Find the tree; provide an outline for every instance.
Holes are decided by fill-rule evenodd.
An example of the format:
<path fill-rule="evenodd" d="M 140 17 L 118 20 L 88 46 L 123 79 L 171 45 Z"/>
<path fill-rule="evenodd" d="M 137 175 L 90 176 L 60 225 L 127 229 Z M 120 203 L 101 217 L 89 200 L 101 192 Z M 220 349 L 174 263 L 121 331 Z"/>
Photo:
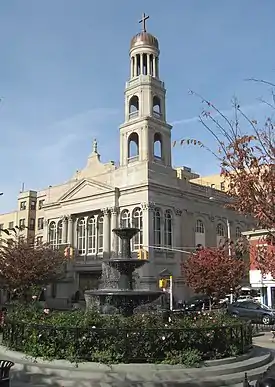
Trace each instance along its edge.
<path fill-rule="evenodd" d="M 231 292 L 231 289 L 235 290 L 239 286 L 247 271 L 247 266 L 243 259 L 238 259 L 235 254 L 229 255 L 225 249 L 213 248 L 205 248 L 205 249 L 192 253 L 182 264 L 182 275 L 187 286 L 188 286 L 197 293 L 201 293 L 211 297 L 216 296 L 221 297 Z"/>
<path fill-rule="evenodd" d="M 251 119 L 242 111 L 241 107 L 236 99 L 233 100 L 234 120 L 230 119 L 212 103 L 202 97 L 198 94 L 191 91 L 190 93 L 199 97 L 205 107 L 199 117 L 199 120 L 206 130 L 213 136 L 217 143 L 217 150 L 208 148 L 197 139 L 182 139 L 179 143 L 198 145 L 210 151 L 219 161 L 221 168 L 221 174 L 224 178 L 228 186 L 228 194 L 232 199 L 228 205 L 230 208 L 246 215 L 252 215 L 256 220 L 259 226 L 263 228 L 270 229 L 275 228 L 275 129 L 271 118 L 268 118 L 262 127 L 255 119 Z M 268 103 L 271 109 L 275 109 L 273 105 Z M 174 142 L 175 147 L 178 142 Z"/>
<path fill-rule="evenodd" d="M 13 240 L 11 240 L 1 246 L 0 253 L 0 279 L 2 286 L 11 291 L 16 290 L 18 295 L 23 295 L 32 287 L 42 287 L 55 281 L 64 275 L 64 265 L 65 261 L 64 252 L 52 249 L 50 246 L 44 244 L 35 246 L 29 241 L 21 237 L 17 237 Z"/>

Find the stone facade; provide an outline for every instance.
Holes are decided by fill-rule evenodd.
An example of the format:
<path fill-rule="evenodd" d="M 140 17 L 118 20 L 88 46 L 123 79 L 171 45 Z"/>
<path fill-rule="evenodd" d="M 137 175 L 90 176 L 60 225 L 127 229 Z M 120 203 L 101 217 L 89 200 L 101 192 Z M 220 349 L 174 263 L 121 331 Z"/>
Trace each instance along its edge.
<path fill-rule="evenodd" d="M 120 162 L 117 167 L 113 162 L 101 163 L 96 141 L 94 141 L 92 152 L 88 158 L 86 167 L 78 172 L 68 182 L 39 191 L 22 192 L 18 199 L 18 210 L 13 213 L 0 216 L 1 227 L 9 227 L 9 222 L 16 224 L 24 222 L 29 227 L 27 231 L 29 237 L 36 238 L 37 243 L 48 242 L 53 246 L 72 246 L 74 253 L 67 279 L 48 290 L 48 296 L 65 303 L 78 289 L 82 297 L 84 289 L 97 287 L 102 265 L 102 260 L 118 253 L 120 248 L 118 239 L 111 230 L 121 225 L 138 227 L 142 230 L 133 240 L 134 255 L 141 247 L 148 251 L 150 263 L 139 270 L 139 282 L 141 287 L 154 289 L 157 285 L 160 273 L 173 274 L 175 296 L 185 300 L 189 295 L 189 291 L 184 285 L 179 267 L 186 253 L 193 250 L 198 243 L 211 246 L 215 246 L 230 233 L 232 239 L 239 236 L 241 232 L 250 228 L 250 221 L 223 207 L 227 200 L 226 194 L 215 189 L 190 182 L 190 178 L 198 176 L 189 172 L 189 178 L 182 178 L 182 172 L 172 167 L 171 140 L 171 127 L 166 120 L 166 92 L 164 82 L 159 79 L 159 48 L 157 39 L 143 30 L 132 39 L 130 51 L 130 78 L 126 84 L 125 93 L 125 121 L 120 127 Z"/>

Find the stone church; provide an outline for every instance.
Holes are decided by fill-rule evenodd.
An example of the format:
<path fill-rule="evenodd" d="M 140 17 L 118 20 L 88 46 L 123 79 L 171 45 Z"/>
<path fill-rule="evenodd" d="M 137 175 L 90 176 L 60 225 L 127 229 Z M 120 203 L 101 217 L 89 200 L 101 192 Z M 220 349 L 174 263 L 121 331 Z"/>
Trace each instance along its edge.
<path fill-rule="evenodd" d="M 142 21 L 143 30 L 133 37 L 130 44 L 129 58 L 130 76 L 126 84 L 125 92 L 124 121 L 120 127 L 120 163 L 116 166 L 113 162 L 101 163 L 97 142 L 94 140 L 92 152 L 88 158 L 86 167 L 80 171 L 68 182 L 39 191 L 24 191 L 19 194 L 17 211 L 0 216 L 1 227 L 10 227 L 14 225 L 27 226 L 26 232 L 29 237 L 35 238 L 37 243 L 48 242 L 54 247 L 71 246 L 74 250 L 67 279 L 48 288 L 47 297 L 65 305 L 77 290 L 82 298 L 85 289 L 97 288 L 102 266 L 102 260 L 118 254 L 120 248 L 118 239 L 111 230 L 122 225 L 137 227 L 141 230 L 133 239 L 132 247 L 134 257 L 141 248 L 147 251 L 150 262 L 138 271 L 139 287 L 156 289 L 160 277 L 173 275 L 175 298 L 185 299 L 190 295 L 182 280 L 180 265 L 188 252 L 193 251 L 197 244 L 217 246 L 221 239 L 228 236 L 232 239 L 239 237 L 242 232 L 250 228 L 248 220 L 223 206 L 228 199 L 224 192 L 192 182 L 198 175 L 193 174 L 189 168 L 174 168 L 172 163 L 171 136 L 172 126 L 166 121 L 166 89 L 160 75 L 160 56 L 159 43 L 156 37 L 146 31 L 144 17 Z"/>

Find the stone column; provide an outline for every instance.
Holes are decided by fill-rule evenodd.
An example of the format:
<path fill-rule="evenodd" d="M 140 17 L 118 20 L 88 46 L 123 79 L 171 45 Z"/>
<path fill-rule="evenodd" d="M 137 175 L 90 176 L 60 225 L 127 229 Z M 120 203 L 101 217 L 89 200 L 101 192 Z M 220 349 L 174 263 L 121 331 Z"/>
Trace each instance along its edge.
<path fill-rule="evenodd" d="M 143 67 L 143 55 L 141 52 L 140 57 L 140 74 L 143 75 L 144 68 Z"/>
<path fill-rule="evenodd" d="M 46 244 L 49 240 L 49 221 L 46 219 L 44 219 L 43 230 L 43 242 L 46 242 Z"/>
<path fill-rule="evenodd" d="M 179 250 L 182 246 L 182 210 L 176 208 L 175 211 L 176 219 L 175 217 L 175 222 L 173 222 L 173 227 L 172 231 L 173 235 L 173 242 L 172 246 L 178 248 Z"/>
<path fill-rule="evenodd" d="M 143 221 L 143 245 L 145 250 L 148 251 L 148 258 L 150 261 L 150 263 L 146 265 L 142 268 L 143 273 L 146 273 L 146 276 L 149 277 L 151 272 L 150 267 L 154 259 L 154 250 L 152 247 L 154 243 L 154 232 L 153 219 L 154 203 L 148 202 L 144 203 L 142 203 Z"/>
<path fill-rule="evenodd" d="M 153 76 L 156 77 L 156 58 L 157 57 L 153 56 Z"/>
<path fill-rule="evenodd" d="M 68 237 L 67 239 L 68 245 L 73 246 L 74 242 L 73 237 L 73 220 L 71 216 L 69 216 L 68 219 Z"/>
<path fill-rule="evenodd" d="M 111 210 L 111 250 L 114 256 L 117 256 L 118 254 L 118 238 L 116 234 L 112 232 L 112 230 L 118 227 L 118 214 L 119 210 L 118 207 L 112 207 Z"/>
<path fill-rule="evenodd" d="M 110 212 L 108 208 L 103 208 L 102 211 L 104 216 L 103 225 L 103 252 L 104 254 L 109 255 L 110 253 Z"/>
<path fill-rule="evenodd" d="M 68 236 L 68 217 L 66 216 L 65 215 L 62 219 L 62 242 L 63 244 L 67 244 Z"/>

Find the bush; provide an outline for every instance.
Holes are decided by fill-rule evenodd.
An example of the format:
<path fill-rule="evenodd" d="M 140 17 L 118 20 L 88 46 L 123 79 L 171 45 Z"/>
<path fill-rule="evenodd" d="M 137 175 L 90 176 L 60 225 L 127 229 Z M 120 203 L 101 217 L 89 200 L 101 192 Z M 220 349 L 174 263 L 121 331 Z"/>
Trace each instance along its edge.
<path fill-rule="evenodd" d="M 165 320 L 161 314 L 138 314 L 128 318 L 118 315 L 102 315 L 92 311 L 52 312 L 46 316 L 41 309 L 33 306 L 29 308 L 16 307 L 9 312 L 9 317 L 4 327 L 3 342 L 9 348 L 21 351 L 35 358 L 40 357 L 47 359 L 66 359 L 73 362 L 84 361 L 92 361 L 106 363 L 138 363 L 147 362 L 153 363 L 184 364 L 188 366 L 198 365 L 202 361 L 208 359 L 215 359 L 244 353 L 252 343 L 250 325 L 242 323 L 225 315 L 214 315 L 202 314 L 192 317 L 178 318 L 172 316 Z"/>

